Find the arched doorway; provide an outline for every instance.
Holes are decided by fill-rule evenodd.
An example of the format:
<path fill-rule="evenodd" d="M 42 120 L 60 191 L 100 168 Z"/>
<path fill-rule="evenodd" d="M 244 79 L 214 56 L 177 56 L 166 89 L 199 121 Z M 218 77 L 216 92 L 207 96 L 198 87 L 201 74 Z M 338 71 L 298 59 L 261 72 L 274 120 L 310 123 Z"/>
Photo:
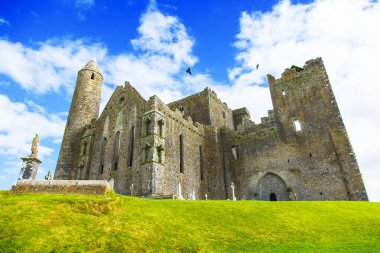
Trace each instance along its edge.
<path fill-rule="evenodd" d="M 284 181 L 281 177 L 274 173 L 267 173 L 260 179 L 257 185 L 257 189 L 258 197 L 259 200 L 282 201 L 289 200 L 289 195 L 287 189 L 287 187 Z"/>

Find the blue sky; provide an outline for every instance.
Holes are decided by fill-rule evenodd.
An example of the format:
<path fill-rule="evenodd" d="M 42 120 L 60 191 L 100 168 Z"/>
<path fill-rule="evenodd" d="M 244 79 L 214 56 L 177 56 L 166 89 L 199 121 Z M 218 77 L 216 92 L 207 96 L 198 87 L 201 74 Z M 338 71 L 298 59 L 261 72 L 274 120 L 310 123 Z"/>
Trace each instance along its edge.
<path fill-rule="evenodd" d="M 91 58 L 96 58 L 105 78 L 101 106 L 103 107 L 117 85 L 130 81 L 146 99 L 155 93 L 167 103 L 210 86 L 232 109 L 244 106 L 248 107 L 254 121 L 258 122 L 272 106 L 266 81 L 266 74 L 270 73 L 278 78 L 284 69 L 294 64 L 301 66 L 309 59 L 321 56 L 325 63 L 337 100 L 360 166 L 370 199 L 374 201 L 380 201 L 380 143 L 380 118 L 378 70 L 380 31 L 375 25 L 380 23 L 380 5 L 378 1 L 360 0 L 274 1 L 262 0 L 254 1 L 232 0 L 189 1 L 171 0 L 128 0 L 122 1 L 76 0 L 28 1 L 15 0 L 0 2 L 0 189 L 9 189 L 17 179 L 21 163 L 20 157 L 30 155 L 30 144 L 36 132 L 41 136 L 39 157 L 43 160 L 38 176 L 42 178 L 48 170 L 54 171 L 77 73 Z M 186 75 L 184 71 L 188 66 L 192 66 L 193 76 Z M 256 64 L 260 64 L 260 68 L 255 70 Z"/>

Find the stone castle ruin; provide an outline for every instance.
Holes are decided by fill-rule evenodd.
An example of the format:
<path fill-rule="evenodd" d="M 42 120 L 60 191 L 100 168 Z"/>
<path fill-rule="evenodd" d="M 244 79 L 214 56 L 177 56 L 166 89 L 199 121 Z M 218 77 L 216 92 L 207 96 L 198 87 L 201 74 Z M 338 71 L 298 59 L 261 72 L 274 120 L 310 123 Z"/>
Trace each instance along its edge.
<path fill-rule="evenodd" d="M 156 95 L 146 100 L 127 82 L 122 86 L 117 87 L 102 113 L 98 118 L 103 77 L 96 61 L 92 60 L 79 71 L 54 178 L 62 180 L 114 180 L 114 191 L 121 194 L 140 196 L 171 196 L 180 194 L 184 199 L 235 199 L 242 199 L 273 200 L 368 200 L 356 158 L 350 144 L 322 59 L 318 58 L 307 62 L 303 68 L 293 66 L 285 71 L 280 78 L 268 77 L 273 107 L 258 125 L 251 121 L 249 111 L 245 108 L 232 110 L 218 98 L 215 92 L 207 88 L 200 92 L 168 104 L 163 103 Z"/>

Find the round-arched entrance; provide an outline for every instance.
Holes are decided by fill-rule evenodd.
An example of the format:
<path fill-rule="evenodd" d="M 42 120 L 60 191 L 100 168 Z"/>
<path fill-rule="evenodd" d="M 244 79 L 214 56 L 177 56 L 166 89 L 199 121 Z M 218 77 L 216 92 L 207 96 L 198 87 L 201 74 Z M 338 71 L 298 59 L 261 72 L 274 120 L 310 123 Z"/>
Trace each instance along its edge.
<path fill-rule="evenodd" d="M 262 200 L 279 201 L 284 201 L 289 200 L 289 196 L 286 185 L 283 179 L 279 176 L 273 173 L 267 173 L 260 179 L 258 184 L 257 187 L 258 199 Z"/>

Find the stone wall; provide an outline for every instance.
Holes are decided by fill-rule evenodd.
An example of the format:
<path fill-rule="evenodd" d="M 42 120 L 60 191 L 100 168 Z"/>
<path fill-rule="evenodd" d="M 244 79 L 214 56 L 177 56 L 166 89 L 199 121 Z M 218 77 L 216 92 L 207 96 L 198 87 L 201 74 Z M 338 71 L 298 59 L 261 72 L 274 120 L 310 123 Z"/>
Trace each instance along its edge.
<path fill-rule="evenodd" d="M 237 127 L 238 131 L 231 133 L 227 146 L 237 146 L 239 151 L 239 158 L 235 161 L 230 153 L 229 158 L 232 162 L 237 188 L 237 193 L 242 198 L 249 198 L 268 199 L 270 196 L 262 196 L 260 182 L 268 173 L 279 176 L 285 183 L 290 199 L 315 200 L 325 200 L 344 199 L 367 200 L 363 183 L 358 175 L 359 170 L 354 156 L 325 70 L 320 58 L 307 62 L 303 70 L 287 69 L 280 79 L 275 79 L 271 76 L 268 76 L 274 111 L 269 111 L 268 117 L 262 119 L 262 123 L 257 125 L 246 120 Z M 339 157 L 344 152 L 346 160 L 345 165 L 340 161 L 345 160 Z M 331 131 L 343 133 L 337 138 Z"/>
<path fill-rule="evenodd" d="M 67 121 L 59 155 L 54 177 L 56 179 L 74 179 L 77 177 L 76 173 L 80 164 L 81 146 L 78 142 L 84 133 L 86 128 L 90 125 L 92 119 L 97 119 L 99 114 L 99 109 L 102 85 L 103 78 L 95 62 L 92 60 L 83 68 L 79 71 Z"/>
<path fill-rule="evenodd" d="M 134 194 L 143 194 L 147 182 L 143 182 L 149 173 L 140 169 L 140 157 L 142 153 L 139 140 L 142 135 L 142 129 L 141 116 L 148 106 L 146 102 L 136 90 L 128 83 L 123 86 L 119 86 L 113 94 L 97 122 L 94 131 L 93 143 L 90 150 L 91 160 L 89 175 L 88 179 L 99 179 L 108 180 L 113 178 L 115 182 L 114 192 L 131 195 L 131 187 L 133 183 Z M 119 137 L 119 147 L 117 169 L 115 166 L 114 151 L 117 132 L 120 132 Z M 132 146 L 130 140 L 134 135 L 134 142 Z M 132 155 L 132 163 L 129 163 L 130 155 Z M 133 152 L 130 151 L 133 147 Z"/>
<path fill-rule="evenodd" d="M 85 180 L 87 181 L 79 180 L 18 180 L 12 188 L 12 192 L 17 193 L 54 193 L 65 194 L 69 193 L 82 194 L 93 194 L 102 195 L 111 190 L 113 186 L 109 184 L 106 180 Z"/>
<path fill-rule="evenodd" d="M 77 165 L 73 164 L 69 174 L 79 179 L 104 180 L 114 179 L 115 184 L 114 188 L 117 193 L 142 196 L 152 195 L 169 196 L 176 194 L 179 184 L 184 198 L 204 199 L 206 193 L 210 199 L 232 199 L 231 182 L 235 185 L 237 199 L 286 200 L 367 200 L 364 184 L 325 70 L 321 58 L 307 62 L 303 68 L 295 67 L 287 69 L 278 80 L 268 74 L 273 110 L 268 110 L 268 116 L 262 118 L 260 124 L 256 124 L 249 119 L 249 113 L 244 107 L 233 111 L 217 97 L 216 93 L 208 88 L 198 93 L 166 105 L 157 96 L 153 96 L 147 101 L 128 83 L 116 88 L 100 117 L 81 127 L 82 135 L 78 140 L 74 138 L 76 145 L 73 149 L 63 144 L 62 149 L 73 157 L 78 156 Z"/>

